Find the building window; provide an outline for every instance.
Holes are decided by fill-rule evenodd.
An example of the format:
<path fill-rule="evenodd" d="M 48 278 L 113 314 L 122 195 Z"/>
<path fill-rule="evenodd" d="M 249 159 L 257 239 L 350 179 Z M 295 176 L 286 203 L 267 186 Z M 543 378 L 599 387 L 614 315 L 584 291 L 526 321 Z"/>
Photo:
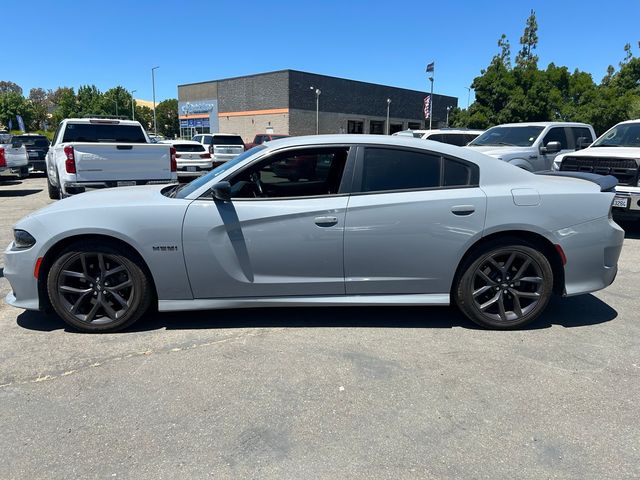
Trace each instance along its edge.
<path fill-rule="evenodd" d="M 361 121 L 349 120 L 348 122 L 347 129 L 347 133 L 352 134 L 363 134 L 363 122 Z"/>
<path fill-rule="evenodd" d="M 370 123 L 370 129 L 369 127 L 370 134 L 383 135 L 384 133 L 384 121 L 377 121 L 371 120 Z"/>
<path fill-rule="evenodd" d="M 403 130 L 403 125 L 401 124 L 392 124 L 394 123 L 390 124 L 390 134 L 394 134 L 395 133 Z"/>
<path fill-rule="evenodd" d="M 417 122 L 408 122 L 408 129 L 413 130 L 417 130 L 421 129 L 421 123 Z"/>

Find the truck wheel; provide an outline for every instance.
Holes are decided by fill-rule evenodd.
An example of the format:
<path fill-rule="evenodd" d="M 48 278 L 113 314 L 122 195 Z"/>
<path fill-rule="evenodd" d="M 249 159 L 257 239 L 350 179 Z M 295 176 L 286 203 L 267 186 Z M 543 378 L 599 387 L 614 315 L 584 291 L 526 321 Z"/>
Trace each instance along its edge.
<path fill-rule="evenodd" d="M 460 310 L 471 320 L 479 325 L 495 329 L 511 329 L 523 326 L 533 321 L 544 311 L 552 294 L 553 274 L 549 260 L 534 247 L 517 242 L 490 243 L 468 261 L 453 293 L 455 302 Z"/>
<path fill-rule="evenodd" d="M 60 194 L 59 195 L 58 187 L 55 187 L 51 182 L 48 176 L 47 175 L 47 180 L 48 194 L 50 199 L 58 199 Z"/>
<path fill-rule="evenodd" d="M 29 167 L 27 166 L 23 167 L 21 167 L 19 171 L 19 178 L 21 179 L 25 179 L 29 177 Z"/>
<path fill-rule="evenodd" d="M 151 287 L 146 274 L 136 257 L 126 252 L 106 244 L 95 242 L 72 244 L 64 250 L 52 265 L 47 278 L 47 291 L 53 309 L 66 323 L 83 332 L 110 332 L 123 329 L 132 324 L 142 316 L 150 306 L 152 297 Z"/>

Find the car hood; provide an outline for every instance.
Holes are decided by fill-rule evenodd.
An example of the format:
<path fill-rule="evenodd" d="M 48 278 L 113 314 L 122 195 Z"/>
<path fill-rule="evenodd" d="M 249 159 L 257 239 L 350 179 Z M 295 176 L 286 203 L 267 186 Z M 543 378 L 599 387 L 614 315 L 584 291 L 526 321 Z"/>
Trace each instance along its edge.
<path fill-rule="evenodd" d="M 41 209 L 34 212 L 30 215 L 35 217 L 56 212 L 75 210 L 98 209 L 108 207 L 125 207 L 130 208 L 139 205 L 143 205 L 176 200 L 165 196 L 160 192 L 168 186 L 165 184 L 161 185 L 152 185 L 110 188 L 92 191 L 72 196 L 53 203 Z"/>
<path fill-rule="evenodd" d="M 533 147 L 519 147 L 507 146 L 501 147 L 493 145 L 487 146 L 475 146 L 471 145 L 465 147 L 492 157 L 501 159 L 518 157 L 531 151 Z"/>
<path fill-rule="evenodd" d="M 567 154 L 564 156 L 579 157 L 613 157 L 636 158 L 640 158 L 640 147 L 590 147 L 585 149 Z"/>

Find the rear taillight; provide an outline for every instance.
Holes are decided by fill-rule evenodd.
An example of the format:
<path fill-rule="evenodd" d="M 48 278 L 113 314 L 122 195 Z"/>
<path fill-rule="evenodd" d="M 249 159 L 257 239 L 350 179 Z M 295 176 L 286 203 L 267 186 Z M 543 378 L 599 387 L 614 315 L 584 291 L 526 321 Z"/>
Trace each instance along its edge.
<path fill-rule="evenodd" d="M 76 168 L 74 150 L 73 146 L 66 146 L 63 150 L 66 157 L 65 164 L 65 168 L 67 173 L 76 174 Z"/>
<path fill-rule="evenodd" d="M 4 148 L 0 148 L 0 167 L 6 167 L 6 163 L 5 150 Z"/>
<path fill-rule="evenodd" d="M 208 148 L 210 155 L 213 155 L 214 151 L 214 148 L 212 143 Z"/>
<path fill-rule="evenodd" d="M 170 166 L 171 172 L 177 172 L 177 160 L 176 162 L 177 155 L 176 150 L 174 147 L 170 147 Z"/>
<path fill-rule="evenodd" d="M 209 153 L 202 153 L 204 154 L 200 154 L 200 158 L 206 159 L 207 158 L 211 158 L 211 154 Z"/>

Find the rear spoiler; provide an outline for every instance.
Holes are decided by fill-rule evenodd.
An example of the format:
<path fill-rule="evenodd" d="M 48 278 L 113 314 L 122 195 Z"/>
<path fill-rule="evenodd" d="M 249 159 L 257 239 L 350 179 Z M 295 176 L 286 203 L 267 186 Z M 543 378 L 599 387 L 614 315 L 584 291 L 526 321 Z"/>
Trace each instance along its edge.
<path fill-rule="evenodd" d="M 543 171 L 535 173 L 539 175 L 543 175 L 565 177 L 575 178 L 585 180 L 597 184 L 600 188 L 601 192 L 613 192 L 618 182 L 617 178 L 611 175 L 607 175 L 605 176 L 592 173 L 582 172 L 560 171 Z"/>

